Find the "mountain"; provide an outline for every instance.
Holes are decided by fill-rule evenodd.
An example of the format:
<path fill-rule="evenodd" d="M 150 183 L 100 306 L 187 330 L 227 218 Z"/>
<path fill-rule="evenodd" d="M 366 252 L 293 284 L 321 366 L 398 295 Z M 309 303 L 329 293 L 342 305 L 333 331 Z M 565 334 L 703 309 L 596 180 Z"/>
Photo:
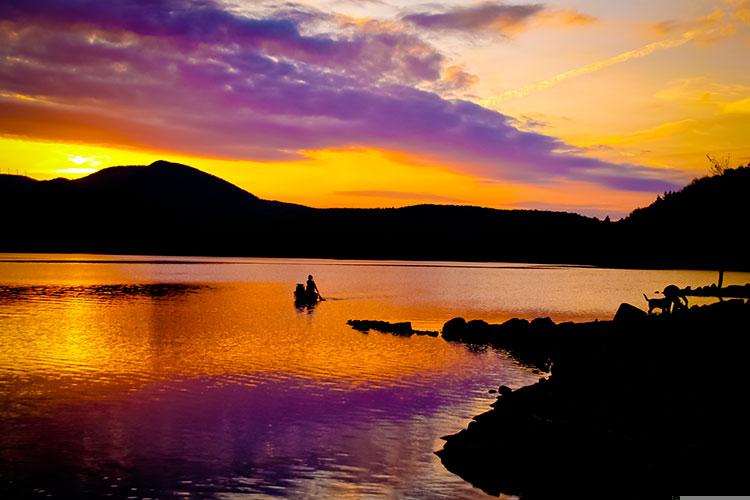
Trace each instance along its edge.
<path fill-rule="evenodd" d="M 742 168 L 695 182 L 682 191 L 665 195 L 649 207 L 637 210 L 623 221 L 613 223 L 569 213 L 526 210 L 498 210 L 468 206 L 422 205 L 393 209 L 318 209 L 259 198 L 223 180 L 190 167 L 159 160 L 148 166 L 111 167 L 80 179 L 39 181 L 20 176 L 0 175 L 0 209 L 5 216 L 0 251 L 89 252 L 176 255 L 220 255 L 547 262 L 631 266 L 715 266 L 717 235 L 716 216 L 738 223 L 746 212 L 741 211 L 742 194 L 750 188 L 749 169 Z M 724 265 L 747 268 L 747 257 L 725 245 L 725 235 L 718 242 Z"/>

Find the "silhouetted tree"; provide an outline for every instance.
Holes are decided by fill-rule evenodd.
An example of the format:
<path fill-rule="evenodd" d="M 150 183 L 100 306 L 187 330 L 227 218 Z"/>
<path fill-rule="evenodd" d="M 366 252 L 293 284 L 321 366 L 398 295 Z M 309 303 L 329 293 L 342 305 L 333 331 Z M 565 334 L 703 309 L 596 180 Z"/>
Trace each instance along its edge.
<path fill-rule="evenodd" d="M 709 171 L 713 176 L 722 176 L 729 168 L 731 157 L 729 154 L 722 157 L 716 157 L 706 153 L 706 156 L 710 164 Z M 724 263 L 721 255 L 717 255 L 718 259 L 719 275 L 717 286 L 719 290 L 723 287 L 724 268 Z"/>
<path fill-rule="evenodd" d="M 710 164 L 709 171 L 711 175 L 723 175 L 726 170 L 730 168 L 731 155 L 726 155 L 722 157 L 716 157 L 706 153 L 706 156 Z"/>

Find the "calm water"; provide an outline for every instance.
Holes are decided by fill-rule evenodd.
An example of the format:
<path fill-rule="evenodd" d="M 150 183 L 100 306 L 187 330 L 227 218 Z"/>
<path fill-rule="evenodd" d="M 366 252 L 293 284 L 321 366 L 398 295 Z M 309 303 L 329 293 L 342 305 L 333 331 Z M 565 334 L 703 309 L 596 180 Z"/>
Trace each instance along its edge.
<path fill-rule="evenodd" d="M 556 320 L 609 319 L 622 300 L 643 305 L 642 292 L 651 293 L 669 283 L 697 286 L 714 282 L 717 273 L 676 271 L 635 271 L 547 266 L 255 259 L 169 258 L 0 254 L 0 494 L 15 496 L 215 497 L 254 496 L 365 498 L 481 498 L 485 495 L 443 469 L 433 452 L 441 447 L 440 436 L 458 431 L 495 399 L 486 391 L 501 384 L 518 387 L 535 381 L 540 375 L 496 351 L 473 352 L 463 346 L 428 337 L 400 338 L 377 333 L 361 334 L 345 326 L 346 319 L 411 320 L 417 328 L 436 329 L 453 316 L 501 321 L 510 317 L 550 316 Z M 312 310 L 295 310 L 290 296 L 295 282 L 302 282 L 312 272 L 327 301 Z M 750 283 L 750 274 L 728 274 L 727 283 Z"/>

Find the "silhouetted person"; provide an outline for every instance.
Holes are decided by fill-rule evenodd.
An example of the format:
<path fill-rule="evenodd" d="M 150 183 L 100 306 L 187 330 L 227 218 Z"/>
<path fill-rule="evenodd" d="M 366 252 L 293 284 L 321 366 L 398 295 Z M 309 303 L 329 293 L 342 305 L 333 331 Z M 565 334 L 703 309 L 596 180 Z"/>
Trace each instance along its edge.
<path fill-rule="evenodd" d="M 314 280 L 312 275 L 309 275 L 306 284 L 306 290 L 307 300 L 311 303 L 316 302 L 320 297 L 320 293 Z"/>

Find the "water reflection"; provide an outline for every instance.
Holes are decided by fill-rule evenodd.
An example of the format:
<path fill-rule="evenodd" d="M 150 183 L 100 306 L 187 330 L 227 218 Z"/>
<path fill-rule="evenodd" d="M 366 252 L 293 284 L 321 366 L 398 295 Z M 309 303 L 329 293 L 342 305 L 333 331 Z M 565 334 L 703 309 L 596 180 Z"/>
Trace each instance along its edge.
<path fill-rule="evenodd" d="M 346 391 L 328 390 L 297 379 L 267 383 L 252 390 L 240 385 L 224 384 L 217 388 L 212 381 L 199 379 L 146 387 L 127 397 L 113 397 L 81 406 L 58 407 L 54 420 L 45 415 L 26 417 L 24 425 L 35 430 L 35 439 L 46 444 L 30 455 L 22 433 L 3 438 L 4 458 L 19 466 L 12 471 L 16 482 L 66 495 L 136 488 L 140 495 L 148 496 L 183 491 L 220 493 L 227 492 L 281 493 L 294 497 L 307 494 L 325 498 L 339 493 L 343 486 L 357 496 L 399 494 L 453 497 L 458 493 L 481 496 L 447 475 L 429 474 L 434 465 L 429 452 L 438 448 L 437 437 L 445 432 L 446 422 L 440 416 L 448 402 L 426 391 L 421 393 L 404 388 Z"/>
<path fill-rule="evenodd" d="M 0 486 L 12 496 L 43 495 L 65 496 L 171 496 L 188 493 L 212 496 L 230 492 L 300 497 L 359 496 L 482 497 L 481 493 L 445 471 L 431 453 L 440 447 L 438 437 L 454 431 L 493 400 L 486 390 L 500 383 L 521 386 L 535 375 L 499 353 L 478 355 L 436 339 L 365 338 L 345 325 L 347 317 L 388 312 L 379 300 L 346 297 L 327 301 L 301 315 L 293 306 L 287 282 L 142 283 L 144 276 L 134 276 L 140 283 L 106 283 L 130 272 L 117 268 L 110 278 L 101 269 L 82 269 L 85 278 L 98 277 L 101 283 L 83 284 L 78 276 L 68 284 L 17 283 L 0 287 L 0 426 Z M 38 279 L 28 264 L 30 282 Z"/>
<path fill-rule="evenodd" d="M 107 300 L 138 298 L 174 298 L 184 294 L 195 293 L 204 287 L 194 285 L 167 283 L 158 283 L 154 284 L 132 284 L 59 286 L 51 285 L 19 286 L 8 286 L 0 285 L 0 305 L 17 301 L 39 299 L 47 299 L 52 300 L 85 298 Z"/>
<path fill-rule="evenodd" d="M 320 302 L 311 303 L 307 303 L 301 302 L 294 300 L 294 306 L 297 312 L 300 313 L 312 314 L 315 310 L 319 303 Z"/>
<path fill-rule="evenodd" d="M 144 261 L 128 263 L 125 258 L 69 263 L 21 256 L 13 262 L 0 262 L 0 489 L 7 497 L 46 496 L 176 496 L 186 492 L 208 497 L 232 493 L 296 497 L 358 497 L 481 498 L 485 495 L 446 471 L 432 453 L 441 447 L 439 437 L 457 431 L 495 399 L 486 392 L 502 383 L 516 388 L 536 380 L 539 375 L 491 348 L 472 351 L 434 338 L 363 335 L 346 326 L 347 319 L 411 320 L 418 329 L 438 329 L 444 320 L 459 314 L 499 321 L 515 315 L 531 317 L 547 313 L 559 320 L 612 315 L 610 304 L 670 282 L 701 285 L 714 274 L 621 271 L 592 269 L 374 266 L 338 266 L 314 261 L 240 261 L 221 265 Z M 293 284 L 311 272 L 325 288 L 327 301 L 301 312 L 292 303 Z M 566 295 L 577 292 L 577 302 Z"/>

